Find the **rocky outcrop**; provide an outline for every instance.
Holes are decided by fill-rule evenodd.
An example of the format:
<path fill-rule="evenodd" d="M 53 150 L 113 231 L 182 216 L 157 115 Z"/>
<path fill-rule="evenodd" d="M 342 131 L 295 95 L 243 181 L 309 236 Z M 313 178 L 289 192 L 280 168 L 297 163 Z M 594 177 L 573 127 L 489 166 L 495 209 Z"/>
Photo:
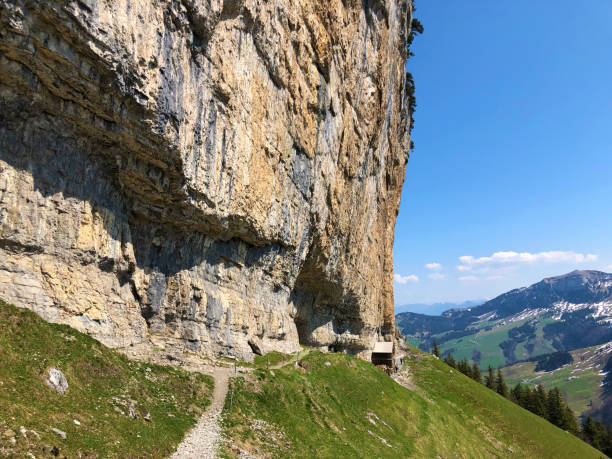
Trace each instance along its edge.
<path fill-rule="evenodd" d="M 394 226 L 408 154 L 408 99 L 404 67 L 412 4 L 405 0 L 370 1 L 156 0 L 80 0 L 62 1 L 0 0 L 0 295 L 8 301 L 33 310 L 49 321 L 67 323 L 113 347 L 154 346 L 168 350 L 252 357 L 250 342 L 259 342 L 264 350 L 292 351 L 301 343 L 364 355 L 379 336 L 393 335 L 392 249 Z"/>

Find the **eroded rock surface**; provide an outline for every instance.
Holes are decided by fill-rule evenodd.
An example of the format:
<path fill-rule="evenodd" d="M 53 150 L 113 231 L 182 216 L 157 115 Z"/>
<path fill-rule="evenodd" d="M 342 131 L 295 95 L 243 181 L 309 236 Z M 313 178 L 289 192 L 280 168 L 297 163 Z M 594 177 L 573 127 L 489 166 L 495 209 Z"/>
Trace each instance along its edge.
<path fill-rule="evenodd" d="M 392 276 L 393 233 L 408 154 L 408 99 L 404 68 L 412 4 L 404 0 L 373 1 L 239 0 L 101 0 L 51 1 L 0 0 L 0 297 L 35 311 L 49 321 L 67 323 L 113 347 L 150 346 L 170 350 L 252 357 L 249 341 L 261 343 L 263 350 L 294 351 L 300 343 L 364 354 L 378 337 L 394 335 Z"/>

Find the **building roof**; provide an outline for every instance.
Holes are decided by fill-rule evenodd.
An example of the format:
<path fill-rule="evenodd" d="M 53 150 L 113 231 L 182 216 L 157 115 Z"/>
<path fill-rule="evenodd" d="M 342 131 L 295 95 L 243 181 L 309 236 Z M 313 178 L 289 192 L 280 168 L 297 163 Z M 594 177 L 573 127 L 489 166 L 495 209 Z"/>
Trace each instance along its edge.
<path fill-rule="evenodd" d="M 373 353 L 389 353 L 389 354 L 393 353 L 393 342 L 376 342 L 373 351 Z"/>

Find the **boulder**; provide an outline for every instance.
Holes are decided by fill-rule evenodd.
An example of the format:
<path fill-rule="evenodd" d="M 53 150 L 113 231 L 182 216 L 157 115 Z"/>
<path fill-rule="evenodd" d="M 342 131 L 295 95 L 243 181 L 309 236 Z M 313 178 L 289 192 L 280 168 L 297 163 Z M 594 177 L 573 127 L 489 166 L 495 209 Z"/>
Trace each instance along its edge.
<path fill-rule="evenodd" d="M 50 430 L 64 440 L 66 440 L 67 436 L 66 433 L 56 428 L 51 428 Z"/>
<path fill-rule="evenodd" d="M 68 384 L 66 379 L 62 371 L 55 367 L 48 370 L 47 376 L 46 383 L 48 387 L 54 390 L 60 394 L 60 395 L 64 395 L 68 388 Z"/>

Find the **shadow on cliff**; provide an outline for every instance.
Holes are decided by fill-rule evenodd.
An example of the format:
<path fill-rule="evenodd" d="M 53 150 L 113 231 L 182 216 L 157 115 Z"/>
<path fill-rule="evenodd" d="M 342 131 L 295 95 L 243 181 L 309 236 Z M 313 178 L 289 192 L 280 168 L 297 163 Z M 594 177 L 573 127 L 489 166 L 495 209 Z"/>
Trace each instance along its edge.
<path fill-rule="evenodd" d="M 350 353 L 357 353 L 366 347 L 356 336 L 360 336 L 364 332 L 365 325 L 360 315 L 360 302 L 355 293 L 345 287 L 343 282 L 330 280 L 323 268 L 327 263 L 322 254 L 319 241 L 315 239 L 312 243 L 306 259 L 288 299 L 295 308 L 295 323 L 297 328 L 300 344 L 317 347 L 327 347 L 327 350 L 334 352 L 345 350 Z"/>
<path fill-rule="evenodd" d="M 113 218 L 98 218 L 108 236 L 121 243 L 122 249 L 131 242 L 134 249 L 134 264 L 149 273 L 156 272 L 167 277 L 203 264 L 214 274 L 215 266 L 239 265 L 244 266 L 261 265 L 264 269 L 274 263 L 275 257 L 286 249 L 277 244 L 253 246 L 235 237 L 222 240 L 186 225 L 155 219 L 163 211 L 159 198 L 147 203 L 130 195 L 131 191 L 120 183 L 118 176 L 120 172 L 116 158 L 126 153 L 116 141 L 101 145 L 98 138 L 89 138 L 81 130 L 45 113 L 30 112 L 32 105 L 24 99 L 14 99 L 12 104 L 0 99 L 0 158 L 11 167 L 32 177 L 32 184 L 18 184 L 22 189 L 32 187 L 34 193 L 16 197 L 18 205 L 31 206 L 30 214 L 41 230 L 37 234 L 38 240 L 28 247 L 22 247 L 18 250 L 44 252 L 52 242 L 52 235 L 42 229 L 52 230 L 57 223 L 56 215 L 71 212 L 77 214 L 84 211 L 81 202 L 90 203 L 92 214 L 102 213 Z M 99 257 L 98 253 L 89 254 L 90 262 L 97 262 L 102 270 L 110 272 L 116 271 L 116 264 L 124 254 L 116 254 L 114 258 L 90 258 Z M 119 281 L 126 282 L 133 271 L 133 267 L 127 272 L 118 272 Z M 17 184 L 4 184 L 8 192 L 15 191 Z M 72 228 L 65 228 L 66 232 L 79 230 L 80 221 Z M 17 233 L 16 238 L 8 236 L 13 244 L 21 242 Z M 58 243 L 69 249 L 72 240 Z M 37 192 L 45 199 L 35 203 Z M 39 207 L 54 207 L 46 212 Z M 165 202 L 165 206 L 177 205 Z"/>

